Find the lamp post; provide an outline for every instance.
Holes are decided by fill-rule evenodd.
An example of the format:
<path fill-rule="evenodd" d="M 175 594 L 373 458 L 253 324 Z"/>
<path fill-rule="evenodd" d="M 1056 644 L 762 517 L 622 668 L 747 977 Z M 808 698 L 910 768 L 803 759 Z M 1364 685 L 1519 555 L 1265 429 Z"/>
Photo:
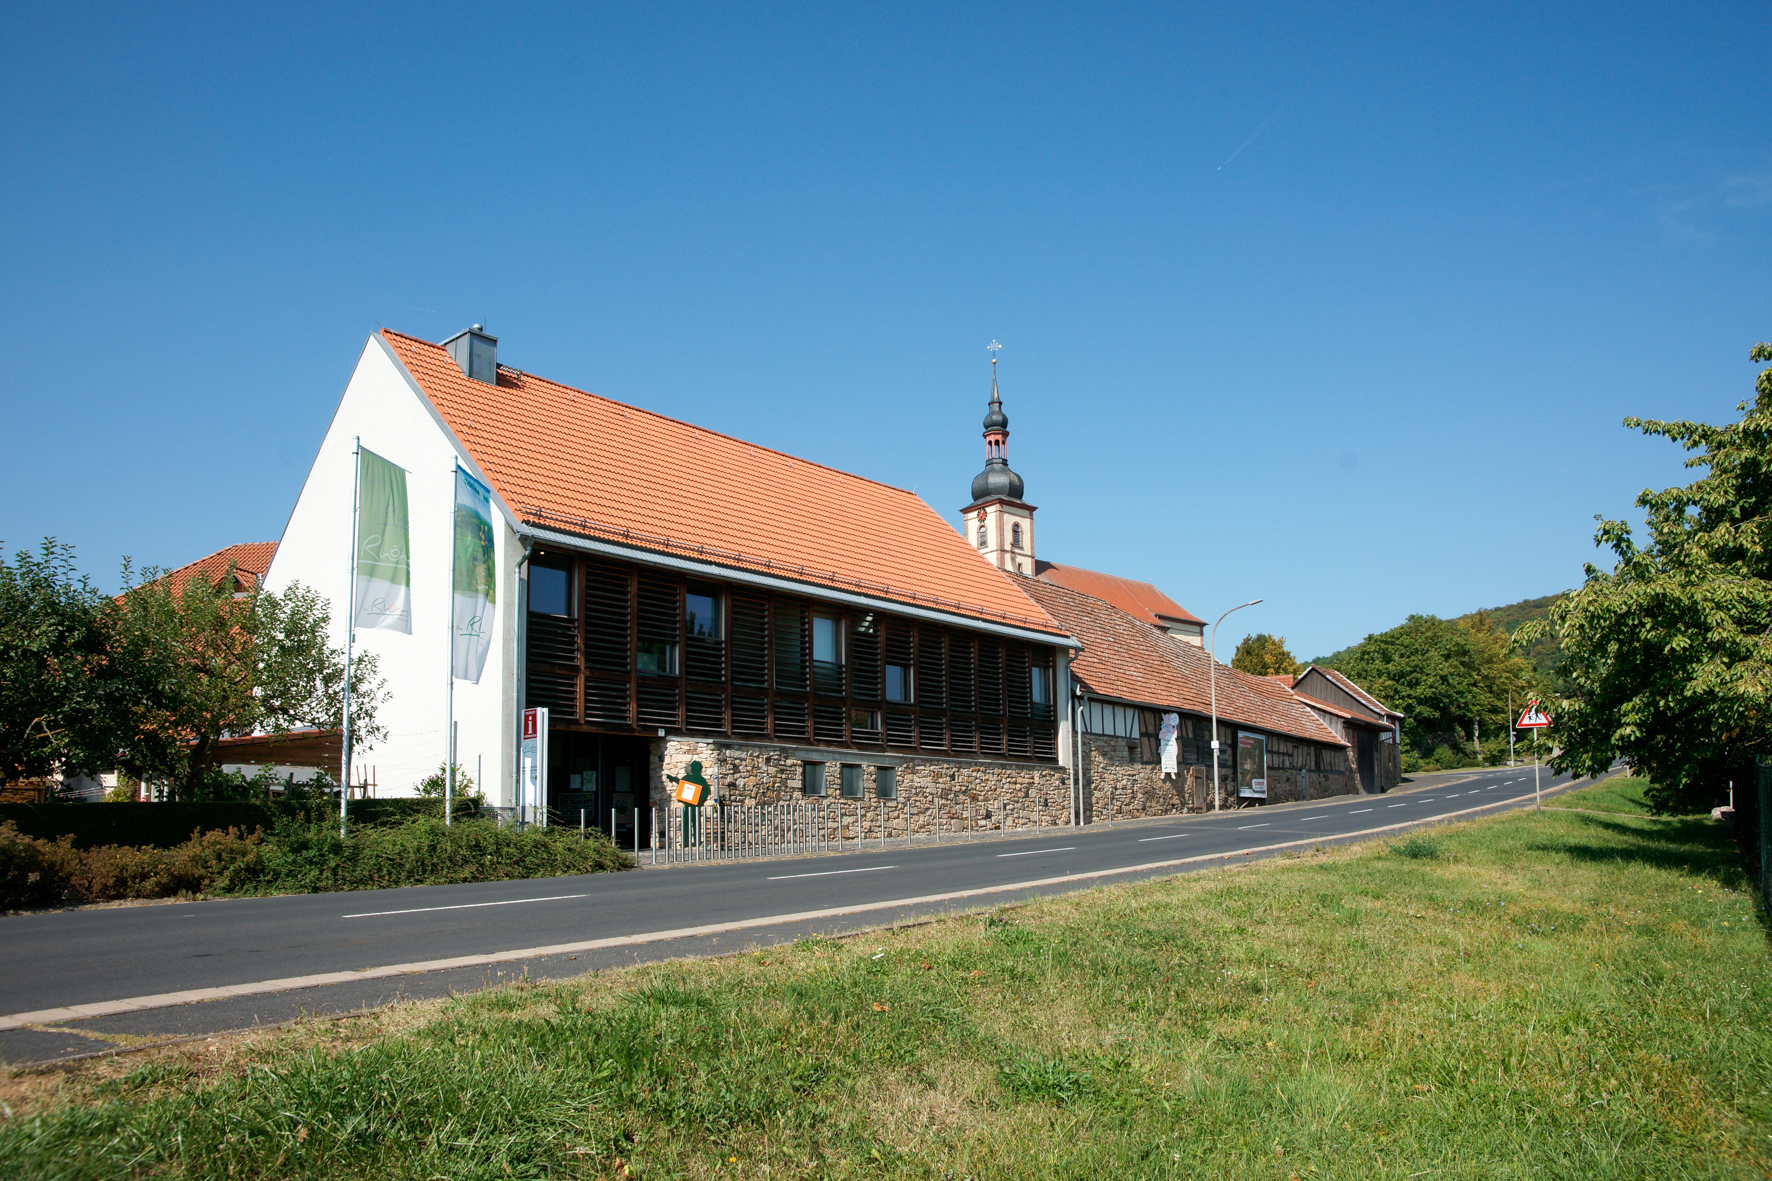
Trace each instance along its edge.
<path fill-rule="evenodd" d="M 1259 604 L 1262 600 L 1256 599 L 1232 608 L 1223 613 L 1213 625 L 1209 641 L 1209 677 L 1211 694 L 1212 734 L 1211 746 L 1213 769 L 1214 811 L 1221 810 L 1221 802 L 1219 776 L 1219 753 L 1220 746 L 1216 707 L 1216 664 L 1215 649 L 1216 629 L 1228 615 L 1243 608 Z"/>

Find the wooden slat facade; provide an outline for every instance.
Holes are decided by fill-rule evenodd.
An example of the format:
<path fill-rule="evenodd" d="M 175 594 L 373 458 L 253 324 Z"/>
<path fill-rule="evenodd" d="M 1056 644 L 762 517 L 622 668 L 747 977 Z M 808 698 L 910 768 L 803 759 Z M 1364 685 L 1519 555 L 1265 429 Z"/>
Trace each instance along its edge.
<path fill-rule="evenodd" d="M 555 553 L 536 556 L 536 564 L 570 571 L 574 616 L 528 613 L 526 706 L 549 708 L 551 723 L 571 730 L 632 735 L 681 734 L 877 750 L 1056 761 L 1055 648 L 948 626 L 634 564 Z M 685 601 L 691 595 L 714 595 L 721 624 L 717 640 L 685 634 Z M 838 622 L 842 660 L 814 660 L 814 617 Z M 1034 676 L 1042 677 L 1044 701 L 1035 701 Z M 888 698 L 902 684 L 906 701 Z"/>

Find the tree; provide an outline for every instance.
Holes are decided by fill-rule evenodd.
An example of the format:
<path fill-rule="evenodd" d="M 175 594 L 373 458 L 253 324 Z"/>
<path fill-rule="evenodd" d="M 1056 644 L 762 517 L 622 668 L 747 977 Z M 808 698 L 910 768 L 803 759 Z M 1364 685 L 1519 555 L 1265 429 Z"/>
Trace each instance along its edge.
<path fill-rule="evenodd" d="M 1553 766 L 1592 775 L 1621 757 L 1655 784 L 1647 799 L 1658 812 L 1703 808 L 1722 799 L 1728 778 L 1753 756 L 1772 753 L 1772 490 L 1772 367 L 1758 374 L 1755 400 L 1737 405 L 1741 420 L 1723 426 L 1625 418 L 1625 427 L 1665 438 L 1694 453 L 1685 466 L 1709 471 L 1691 485 L 1641 493 L 1635 504 L 1646 511 L 1647 544 L 1639 547 L 1628 524 L 1601 518 L 1594 542 L 1611 550 L 1616 560 L 1609 572 L 1587 564 L 1585 584 L 1555 606 L 1549 623 L 1524 626 L 1516 639 L 1528 642 L 1554 627 L 1566 655 L 1560 671 L 1574 689 L 1555 703 L 1553 735 L 1560 749 Z M 1760 343 L 1749 352 L 1753 363 L 1772 361 L 1772 345 Z"/>
<path fill-rule="evenodd" d="M 119 732 L 113 723 L 118 699 L 107 656 L 107 639 L 100 620 L 104 596 L 75 571 L 73 548 L 46 537 L 35 551 L 19 550 L 10 566 L 0 563 L 0 781 L 48 775 L 52 770 L 94 771 L 114 764 Z"/>
<path fill-rule="evenodd" d="M 217 581 L 197 574 L 178 583 L 163 575 L 133 586 L 105 609 L 105 622 L 114 659 L 130 684 L 132 705 L 122 763 L 144 776 L 173 782 L 179 799 L 196 799 L 215 760 L 218 742 L 225 736 L 308 728 L 335 729 L 341 724 L 344 679 L 343 652 L 327 643 L 330 614 L 325 599 L 297 583 L 279 594 L 261 589 L 236 596 L 233 568 Z M 351 672 L 353 744 L 362 745 L 383 735 L 374 717 L 383 692 L 372 653 L 355 656 Z"/>
<path fill-rule="evenodd" d="M 1295 675 L 1301 667 L 1287 648 L 1285 639 L 1262 632 L 1245 636 L 1236 649 L 1231 662 L 1232 667 L 1244 672 L 1259 676 Z"/>
<path fill-rule="evenodd" d="M 1371 636 L 1327 662 L 1404 716 L 1403 741 L 1419 750 L 1460 741 L 1459 734 L 1471 736 L 1477 722 L 1488 733 L 1503 733 L 1509 722 L 1510 698 L 1517 703 L 1542 689 L 1540 678 L 1529 662 L 1513 650 L 1507 633 L 1483 610 L 1455 622 L 1428 615 L 1412 615 L 1400 626 Z"/>

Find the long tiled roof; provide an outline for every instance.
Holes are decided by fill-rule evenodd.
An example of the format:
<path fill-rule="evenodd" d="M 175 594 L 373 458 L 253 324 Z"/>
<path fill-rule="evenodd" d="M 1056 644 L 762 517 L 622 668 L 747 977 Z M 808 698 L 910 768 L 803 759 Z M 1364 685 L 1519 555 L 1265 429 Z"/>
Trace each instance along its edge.
<path fill-rule="evenodd" d="M 939 515 L 915 494 L 501 366 L 495 386 L 466 378 L 443 347 L 384 329 L 382 335 L 513 512 L 537 526 L 894 601 L 1062 636 L 1062 630 L 1015 585 L 976 553 Z"/>
<path fill-rule="evenodd" d="M 1199 624 L 1204 622 L 1181 607 L 1151 583 L 1090 570 L 1037 560 L 1035 573 L 1038 578 L 1106 601 L 1139 619 L 1156 626 L 1163 626 L 1170 621 Z"/>
<path fill-rule="evenodd" d="M 277 542 L 235 544 L 166 573 L 162 578 L 170 581 L 175 589 L 181 588 L 194 578 L 203 577 L 213 584 L 224 578 L 230 563 L 235 567 L 236 585 L 233 591 L 245 591 L 256 587 L 268 568 L 277 547 Z"/>
<path fill-rule="evenodd" d="M 1211 657 L 1192 644 L 1155 629 L 1107 601 L 1038 579 L 1021 579 L 1020 586 L 1084 646 L 1072 663 L 1073 674 L 1090 692 L 1124 701 L 1205 715 L 1211 711 Z M 1219 664 L 1216 674 L 1218 716 L 1227 721 L 1338 746 L 1346 745 L 1284 685 Z"/>

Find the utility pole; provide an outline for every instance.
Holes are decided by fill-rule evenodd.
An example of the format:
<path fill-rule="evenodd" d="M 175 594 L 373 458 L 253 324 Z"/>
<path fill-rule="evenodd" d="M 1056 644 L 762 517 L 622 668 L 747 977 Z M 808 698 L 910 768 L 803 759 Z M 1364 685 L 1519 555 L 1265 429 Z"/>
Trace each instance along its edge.
<path fill-rule="evenodd" d="M 1209 677 L 1211 697 L 1212 731 L 1211 745 L 1213 768 L 1214 811 L 1221 810 L 1221 801 L 1219 777 L 1219 754 L 1220 746 L 1216 708 L 1216 676 L 1215 640 L 1217 627 L 1230 613 L 1259 603 L 1263 600 L 1257 599 L 1230 609 L 1223 613 L 1213 625 L 1209 641 Z"/>

